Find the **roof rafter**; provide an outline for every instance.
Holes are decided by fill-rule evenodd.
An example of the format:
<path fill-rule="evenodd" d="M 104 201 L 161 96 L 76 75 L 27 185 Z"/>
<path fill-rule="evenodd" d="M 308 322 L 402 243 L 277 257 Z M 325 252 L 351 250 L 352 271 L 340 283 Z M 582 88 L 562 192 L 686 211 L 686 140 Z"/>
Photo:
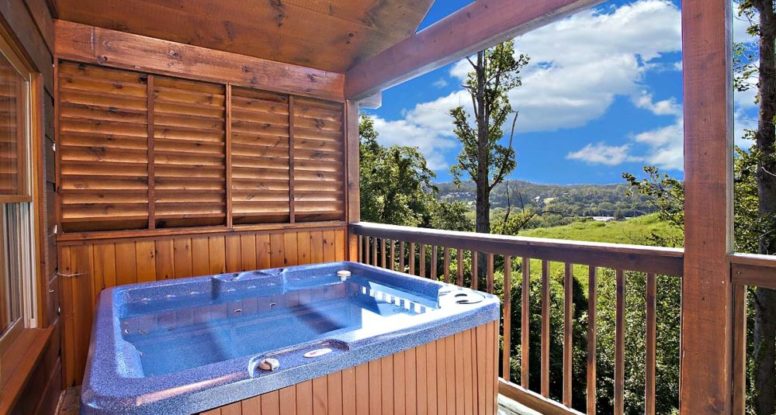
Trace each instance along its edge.
<path fill-rule="evenodd" d="M 599 0 L 478 0 L 409 38 L 400 42 L 377 55 L 354 66 L 347 71 L 345 93 L 348 99 L 358 100 L 369 96 L 389 87 L 440 67 L 515 36 L 531 30 L 603 1 Z"/>

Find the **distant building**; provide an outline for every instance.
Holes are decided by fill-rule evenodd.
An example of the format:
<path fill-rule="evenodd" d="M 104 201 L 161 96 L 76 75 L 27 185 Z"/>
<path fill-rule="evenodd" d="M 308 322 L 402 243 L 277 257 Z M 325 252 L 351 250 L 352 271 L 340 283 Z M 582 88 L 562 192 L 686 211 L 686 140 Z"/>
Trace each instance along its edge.
<path fill-rule="evenodd" d="M 615 219 L 615 217 L 609 216 L 592 216 L 591 219 L 598 222 L 607 222 L 614 221 Z"/>

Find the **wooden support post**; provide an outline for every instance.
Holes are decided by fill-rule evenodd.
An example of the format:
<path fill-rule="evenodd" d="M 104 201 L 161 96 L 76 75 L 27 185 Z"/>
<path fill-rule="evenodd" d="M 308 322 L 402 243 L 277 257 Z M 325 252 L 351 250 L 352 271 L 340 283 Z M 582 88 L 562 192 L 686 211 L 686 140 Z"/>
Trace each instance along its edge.
<path fill-rule="evenodd" d="M 682 5 L 684 104 L 685 203 L 685 243 L 684 274 L 682 280 L 680 414 L 730 414 L 732 403 L 733 293 L 728 255 L 732 247 L 732 151 L 733 144 L 732 95 L 732 3 L 728 0 L 683 0 Z"/>
<path fill-rule="evenodd" d="M 359 139 L 359 113 L 358 104 L 353 101 L 347 101 L 345 105 L 345 119 L 346 123 L 345 130 L 346 150 L 345 154 L 346 160 L 346 164 L 345 169 L 347 177 L 346 184 L 346 220 L 348 224 L 356 223 L 360 221 L 360 184 Z M 349 259 L 354 262 L 358 257 L 358 246 L 356 236 L 349 232 L 348 243 Z"/>

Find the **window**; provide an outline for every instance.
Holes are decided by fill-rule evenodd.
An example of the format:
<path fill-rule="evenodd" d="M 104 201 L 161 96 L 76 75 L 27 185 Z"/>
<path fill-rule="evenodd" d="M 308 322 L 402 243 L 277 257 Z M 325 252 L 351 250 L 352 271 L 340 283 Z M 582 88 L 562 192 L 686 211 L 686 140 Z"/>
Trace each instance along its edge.
<path fill-rule="evenodd" d="M 36 299 L 33 264 L 33 233 L 30 154 L 31 116 L 31 92 L 32 75 L 10 46 L 0 36 L 0 347 L 23 327 L 35 327 Z"/>

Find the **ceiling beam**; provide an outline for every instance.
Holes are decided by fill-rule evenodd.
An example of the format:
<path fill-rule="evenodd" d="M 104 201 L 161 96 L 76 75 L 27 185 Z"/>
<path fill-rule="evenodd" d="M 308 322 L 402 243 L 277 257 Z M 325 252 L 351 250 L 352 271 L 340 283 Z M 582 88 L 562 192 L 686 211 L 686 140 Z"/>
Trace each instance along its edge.
<path fill-rule="evenodd" d="M 358 100 L 372 95 L 397 84 L 428 72 L 489 47 L 603 1 L 598 0 L 478 0 L 464 8 L 369 59 L 354 66 L 347 71 L 345 93 L 348 99 Z"/>

